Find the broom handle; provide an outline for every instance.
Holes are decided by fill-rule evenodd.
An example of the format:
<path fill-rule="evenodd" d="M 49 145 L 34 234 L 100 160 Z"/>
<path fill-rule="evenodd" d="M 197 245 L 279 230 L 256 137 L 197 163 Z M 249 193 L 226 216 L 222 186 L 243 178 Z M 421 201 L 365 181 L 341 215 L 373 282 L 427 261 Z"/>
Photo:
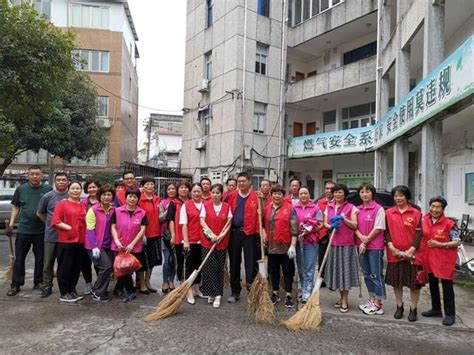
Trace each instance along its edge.
<path fill-rule="evenodd" d="M 12 256 L 15 256 L 14 251 L 12 239 L 12 237 L 8 237 L 9 242 L 10 252 Z M 9 225 L 9 221 L 10 223 L 9 219 L 5 219 L 5 227 L 7 228 Z"/>
<path fill-rule="evenodd" d="M 262 216 L 262 206 L 261 199 L 262 198 L 258 197 L 258 211 L 257 209 L 259 225 L 260 239 L 261 259 L 262 260 L 265 258 L 264 245 L 263 229 Z"/>
<path fill-rule="evenodd" d="M 213 252 L 217 245 L 217 242 L 214 242 L 211 248 L 203 260 L 201 264 L 197 270 L 197 273 L 200 273 L 204 265 L 210 256 L 212 252 Z"/>
<path fill-rule="evenodd" d="M 336 231 L 336 229 L 333 229 L 330 235 L 330 236 L 327 249 L 326 250 L 324 255 L 323 260 L 320 267 L 318 271 L 318 278 L 321 278 L 322 272 L 322 271 L 324 268 L 327 258 L 329 254 L 330 248 L 331 250 L 332 241 Z"/>

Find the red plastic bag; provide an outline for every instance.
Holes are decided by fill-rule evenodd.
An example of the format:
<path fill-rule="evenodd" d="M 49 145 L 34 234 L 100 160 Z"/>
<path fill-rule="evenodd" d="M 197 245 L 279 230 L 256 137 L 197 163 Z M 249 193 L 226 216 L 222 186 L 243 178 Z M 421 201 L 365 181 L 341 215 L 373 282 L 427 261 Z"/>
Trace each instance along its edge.
<path fill-rule="evenodd" d="M 129 275 L 143 267 L 140 262 L 135 256 L 131 254 L 127 254 L 126 255 L 124 251 L 120 251 L 118 255 L 115 258 L 113 266 L 114 277 L 117 278 Z"/>

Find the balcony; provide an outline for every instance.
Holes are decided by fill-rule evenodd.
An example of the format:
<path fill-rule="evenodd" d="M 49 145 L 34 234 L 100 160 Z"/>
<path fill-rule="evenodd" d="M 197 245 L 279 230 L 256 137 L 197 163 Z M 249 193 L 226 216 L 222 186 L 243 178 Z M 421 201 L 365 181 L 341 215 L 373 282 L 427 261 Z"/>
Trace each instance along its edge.
<path fill-rule="evenodd" d="M 327 71 L 291 84 L 288 89 L 286 98 L 288 103 L 294 103 L 346 89 L 370 83 L 376 81 L 376 57 L 374 56 L 356 62 Z"/>

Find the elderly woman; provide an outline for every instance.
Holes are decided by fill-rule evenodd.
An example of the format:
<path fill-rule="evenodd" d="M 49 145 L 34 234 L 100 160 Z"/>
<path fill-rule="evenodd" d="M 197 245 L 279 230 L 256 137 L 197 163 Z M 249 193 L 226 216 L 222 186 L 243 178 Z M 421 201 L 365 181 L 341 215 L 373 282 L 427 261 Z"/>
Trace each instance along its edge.
<path fill-rule="evenodd" d="M 457 255 L 457 248 L 459 244 L 460 238 L 455 222 L 445 216 L 444 211 L 447 205 L 447 201 L 442 196 L 432 197 L 429 203 L 429 212 L 423 217 L 422 226 L 422 237 L 421 256 L 425 269 L 428 273 L 432 305 L 432 309 L 421 313 L 425 317 L 442 317 L 439 286 L 439 280 L 440 278 L 443 290 L 444 313 L 445 317 L 442 321 L 443 325 L 450 326 L 455 323 L 455 297 L 453 287 L 454 272 Z"/>
<path fill-rule="evenodd" d="M 358 268 L 358 263 L 355 239 L 355 231 L 357 227 L 357 209 L 350 203 L 346 200 L 349 192 L 348 188 L 342 184 L 336 184 L 332 189 L 334 199 L 328 203 L 325 213 L 324 222 L 326 228 L 336 229 L 327 261 L 324 278 L 328 288 L 332 290 L 339 290 L 340 294 L 340 300 L 335 304 L 335 308 L 339 308 L 341 313 L 345 313 L 349 312 L 348 297 L 349 292 L 352 287 L 359 287 Z"/>
<path fill-rule="evenodd" d="M 357 191 L 363 203 L 358 207 L 357 222 L 356 239 L 359 251 L 359 256 L 361 267 L 365 282 L 369 295 L 367 302 L 359 306 L 360 310 L 369 315 L 383 315 L 382 300 L 386 298 L 386 292 L 383 274 L 384 239 L 385 221 L 385 215 L 384 208 L 374 201 L 376 194 L 376 189 L 372 184 L 364 183 L 359 186 Z"/>
<path fill-rule="evenodd" d="M 282 269 L 286 294 L 285 301 L 285 306 L 289 308 L 294 306 L 291 294 L 294 275 L 295 275 L 295 265 L 293 260 L 296 256 L 296 246 L 298 234 L 298 224 L 296 212 L 290 203 L 284 200 L 285 190 L 281 185 L 274 185 L 271 190 L 272 201 L 266 205 L 264 214 L 265 240 L 268 245 L 268 261 L 273 292 L 271 298 L 273 305 L 280 301 L 279 293 L 280 283 L 280 269 Z"/>
<path fill-rule="evenodd" d="M 387 229 L 386 233 L 387 251 L 387 266 L 385 282 L 393 287 L 397 304 L 397 308 L 394 314 L 394 319 L 401 319 L 404 313 L 403 300 L 403 287 L 407 287 L 410 289 L 411 301 L 410 311 L 408 319 L 411 323 L 417 321 L 417 306 L 419 298 L 421 286 L 416 283 L 416 274 L 420 267 L 412 263 L 415 252 L 418 248 L 421 240 L 421 212 L 414 207 L 408 202 L 411 197 L 411 193 L 408 187 L 401 185 L 393 188 L 391 192 L 395 202 L 395 206 L 386 211 L 386 217 Z"/>

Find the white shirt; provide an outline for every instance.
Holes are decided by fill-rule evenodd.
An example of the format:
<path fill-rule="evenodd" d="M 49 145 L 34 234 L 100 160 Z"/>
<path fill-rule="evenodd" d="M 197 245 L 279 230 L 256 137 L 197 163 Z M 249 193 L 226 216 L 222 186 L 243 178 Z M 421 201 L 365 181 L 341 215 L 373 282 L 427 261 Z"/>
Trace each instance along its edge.
<path fill-rule="evenodd" d="M 186 204 L 183 204 L 180 211 L 179 224 L 182 225 L 187 225 L 188 223 L 188 218 L 186 208 Z M 201 212 L 204 210 L 202 202 L 198 203 L 195 203 L 193 200 L 193 202 L 197 209 Z"/>
<path fill-rule="evenodd" d="M 213 202 L 213 207 L 216 214 L 216 215 L 220 215 L 219 214 L 222 208 L 222 203 L 218 205 L 215 205 Z M 204 207 L 200 212 L 200 218 L 206 218 L 206 210 Z M 229 208 L 227 217 L 228 219 L 233 217 L 232 213 L 230 208 Z"/>

